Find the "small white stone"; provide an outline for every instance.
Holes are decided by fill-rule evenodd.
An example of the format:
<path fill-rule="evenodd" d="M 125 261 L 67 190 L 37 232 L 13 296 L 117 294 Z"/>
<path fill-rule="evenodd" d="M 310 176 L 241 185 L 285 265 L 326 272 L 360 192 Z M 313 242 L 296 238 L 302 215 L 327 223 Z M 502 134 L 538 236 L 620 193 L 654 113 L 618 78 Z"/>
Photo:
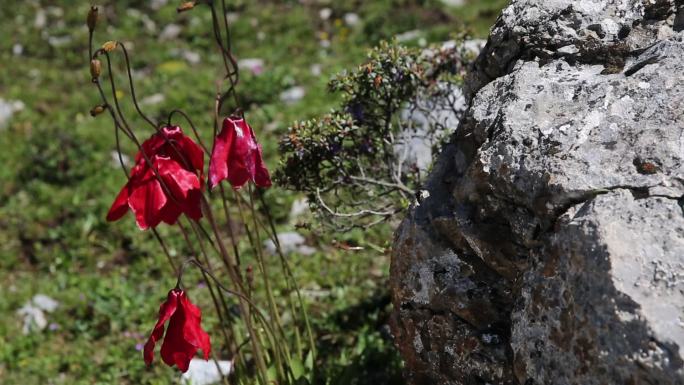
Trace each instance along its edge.
<path fill-rule="evenodd" d="M 184 59 L 190 64 L 196 64 L 200 63 L 201 59 L 201 55 L 198 53 L 193 51 L 183 50 L 181 54 Z"/>
<path fill-rule="evenodd" d="M 332 10 L 329 8 L 324 8 L 319 11 L 319 17 L 323 20 L 327 20 L 331 17 L 332 13 Z"/>
<path fill-rule="evenodd" d="M 55 300 L 48 296 L 43 294 L 36 294 L 32 299 L 33 304 L 37 307 L 47 312 L 52 312 L 58 307 L 59 303 Z"/>
<path fill-rule="evenodd" d="M 322 73 L 322 66 L 319 64 L 312 64 L 310 67 L 310 71 L 313 76 L 320 76 Z"/>
<path fill-rule="evenodd" d="M 416 39 L 420 37 L 422 33 L 418 30 L 413 30 L 405 32 L 404 32 L 400 34 L 396 35 L 396 40 L 399 42 L 405 42 L 410 41 Z"/>
<path fill-rule="evenodd" d="M 220 360 L 215 362 L 211 360 L 206 361 L 198 358 L 193 358 L 190 362 L 187 372 L 182 374 L 181 378 L 184 385 L 209 385 L 217 383 L 221 381 L 221 378 L 230 374 L 233 368 L 233 362 L 231 361 Z"/>
<path fill-rule="evenodd" d="M 346 13 L 344 16 L 344 20 L 347 25 L 351 27 L 353 27 L 359 24 L 360 22 L 360 17 L 355 13 Z"/>
<path fill-rule="evenodd" d="M 6 101 L 0 98 L 0 129 L 4 128 L 8 125 L 10 120 L 15 113 L 23 110 L 25 107 L 24 103 L 20 101 Z"/>
<path fill-rule="evenodd" d="M 247 58 L 239 61 L 237 66 L 241 69 L 246 69 L 254 75 L 259 75 L 263 73 L 265 64 L 263 59 L 257 58 Z"/>
<path fill-rule="evenodd" d="M 309 212 L 309 201 L 305 198 L 301 198 L 294 201 L 291 208 L 289 215 L 289 220 L 294 220 Z"/>
<path fill-rule="evenodd" d="M 47 15 L 45 11 L 41 8 L 39 8 L 36 12 L 34 22 L 34 26 L 35 28 L 40 30 L 46 27 L 47 23 Z"/>
<path fill-rule="evenodd" d="M 160 103 L 164 102 L 165 98 L 164 94 L 160 93 L 157 93 L 143 98 L 140 102 L 141 105 L 147 105 L 147 106 L 160 104 Z"/>
<path fill-rule="evenodd" d="M 315 253 L 316 249 L 305 244 L 306 240 L 303 236 L 295 232 L 285 232 L 277 234 L 277 235 L 281 250 L 285 255 L 295 252 L 306 256 Z M 274 255 L 277 253 L 277 248 L 274 242 L 269 239 L 264 242 L 264 247 L 269 254 Z"/>
<path fill-rule="evenodd" d="M 119 155 L 117 151 L 115 150 L 114 150 L 110 152 L 111 163 L 114 168 L 120 168 L 122 162 L 124 167 L 129 168 L 131 165 L 131 160 L 129 156 L 124 154 L 121 154 L 121 159 L 119 159 Z"/>
<path fill-rule="evenodd" d="M 27 335 L 31 333 L 31 332 L 44 330 L 47 325 L 47 320 L 43 311 L 39 308 L 28 303 L 21 308 L 16 313 L 23 318 L 22 334 Z"/>
<path fill-rule="evenodd" d="M 181 26 L 180 26 L 176 24 L 169 24 L 164 27 L 164 28 L 160 34 L 159 37 L 160 40 L 165 41 L 176 39 L 180 34 L 182 30 Z"/>
<path fill-rule="evenodd" d="M 168 1 L 169 0 L 151 0 L 149 5 L 152 10 L 158 10 L 167 5 Z"/>
<path fill-rule="evenodd" d="M 17 43 L 13 45 L 13 50 L 12 48 L 13 55 L 17 56 L 21 56 L 23 53 L 23 47 L 22 45 Z"/>
<path fill-rule="evenodd" d="M 304 88 L 300 86 L 296 86 L 282 92 L 280 95 L 280 100 L 287 104 L 293 104 L 301 100 L 305 96 L 306 92 Z"/>

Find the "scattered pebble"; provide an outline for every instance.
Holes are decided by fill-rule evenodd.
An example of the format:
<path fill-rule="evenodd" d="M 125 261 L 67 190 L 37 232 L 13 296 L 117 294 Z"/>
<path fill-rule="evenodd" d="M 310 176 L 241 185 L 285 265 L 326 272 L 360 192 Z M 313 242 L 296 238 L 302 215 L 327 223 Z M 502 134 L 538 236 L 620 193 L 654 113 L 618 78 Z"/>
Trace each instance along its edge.
<path fill-rule="evenodd" d="M 285 232 L 277 234 L 277 235 L 283 254 L 287 255 L 295 252 L 305 256 L 311 255 L 316 252 L 316 249 L 305 244 L 306 240 L 303 236 L 295 232 Z M 271 239 L 264 241 L 264 247 L 269 254 L 274 255 L 278 252 L 275 244 Z"/>
<path fill-rule="evenodd" d="M 147 106 L 160 104 L 160 103 L 164 102 L 165 98 L 164 94 L 160 93 L 156 93 L 149 96 L 143 98 L 140 102 L 141 105 L 145 105 Z"/>
<path fill-rule="evenodd" d="M 41 294 L 36 294 L 32 299 L 33 304 L 42 310 L 48 312 L 52 312 L 58 307 L 59 303 L 55 300 L 48 296 Z"/>
<path fill-rule="evenodd" d="M 199 53 L 192 51 L 186 50 L 181 51 L 181 56 L 190 64 L 199 64 L 201 61 L 201 56 Z"/>
<path fill-rule="evenodd" d="M 71 35 L 66 35 L 62 36 L 49 36 L 48 39 L 48 44 L 52 46 L 53 47 L 62 47 L 68 44 L 73 40 Z"/>
<path fill-rule="evenodd" d="M 280 95 L 280 100 L 287 104 L 293 104 L 301 100 L 305 96 L 306 92 L 304 88 L 300 86 L 296 86 L 283 91 Z"/>
<path fill-rule="evenodd" d="M 423 34 L 420 30 L 410 30 L 412 31 L 407 31 L 400 34 L 396 35 L 396 40 L 399 42 L 405 42 L 417 39 L 418 38 Z"/>
<path fill-rule="evenodd" d="M 131 160 L 129 156 L 124 154 L 121 155 L 121 160 L 119 158 L 118 151 L 114 150 L 110 152 L 111 161 L 112 166 L 116 168 L 120 168 L 122 160 L 123 164 L 126 168 L 130 168 L 131 164 Z"/>
<path fill-rule="evenodd" d="M 331 17 L 332 13 L 332 9 L 328 8 L 324 8 L 319 11 L 319 15 L 322 20 L 327 20 Z"/>
<path fill-rule="evenodd" d="M 238 65 L 240 69 L 246 69 L 254 75 L 259 75 L 263 73 L 264 69 L 264 60 L 259 58 L 247 58 L 238 61 Z"/>
<path fill-rule="evenodd" d="M 462 6 L 465 4 L 465 0 L 441 0 L 443 4 L 447 5 L 448 6 L 452 6 L 456 7 L 458 6 Z"/>
<path fill-rule="evenodd" d="M 168 0 L 151 0 L 149 5 L 151 9 L 156 11 L 160 9 L 168 4 Z"/>
<path fill-rule="evenodd" d="M 47 14 L 44 9 L 40 8 L 35 12 L 34 26 L 36 29 L 41 30 L 47 26 Z"/>
<path fill-rule="evenodd" d="M 217 360 L 218 367 L 212 359 L 206 361 L 202 359 L 194 358 L 190 362 L 188 371 L 181 375 L 183 385 L 208 385 L 218 383 L 223 376 L 227 376 L 233 370 L 233 361 Z"/>
<path fill-rule="evenodd" d="M 24 103 L 20 101 L 6 101 L 0 98 L 0 129 L 4 128 L 8 125 L 10 120 L 15 113 L 23 110 L 25 107 Z"/>
<path fill-rule="evenodd" d="M 347 25 L 351 27 L 353 27 L 359 24 L 360 22 L 360 18 L 358 14 L 354 13 L 346 13 L 344 16 L 344 20 Z"/>
<path fill-rule="evenodd" d="M 13 55 L 17 56 L 21 56 L 22 55 L 24 50 L 23 45 L 17 43 L 15 44 L 14 44 L 12 49 Z"/>
<path fill-rule="evenodd" d="M 290 213 L 289 214 L 289 218 L 291 221 L 296 219 L 309 212 L 309 201 L 305 198 L 301 198 L 294 201 L 291 207 Z"/>
<path fill-rule="evenodd" d="M 180 26 L 176 24 L 169 24 L 164 27 L 164 28 L 160 34 L 159 39 L 163 41 L 173 40 L 177 38 L 180 34 L 182 30 L 181 26 Z"/>
<path fill-rule="evenodd" d="M 49 313 L 54 311 L 58 307 L 59 303 L 53 299 L 43 294 L 38 294 L 29 301 L 24 304 L 16 313 L 23 318 L 23 322 L 22 333 L 25 335 L 38 331 L 44 330 L 48 325 L 47 319 L 45 313 Z M 51 324 L 51 330 L 57 330 L 53 329 Z"/>
<path fill-rule="evenodd" d="M 226 15 L 226 17 L 229 23 L 231 24 L 235 22 L 237 22 L 240 17 L 240 14 L 236 12 L 227 12 Z"/>
<path fill-rule="evenodd" d="M 322 73 L 322 68 L 321 64 L 312 64 L 310 67 L 310 71 L 313 76 L 320 76 Z"/>

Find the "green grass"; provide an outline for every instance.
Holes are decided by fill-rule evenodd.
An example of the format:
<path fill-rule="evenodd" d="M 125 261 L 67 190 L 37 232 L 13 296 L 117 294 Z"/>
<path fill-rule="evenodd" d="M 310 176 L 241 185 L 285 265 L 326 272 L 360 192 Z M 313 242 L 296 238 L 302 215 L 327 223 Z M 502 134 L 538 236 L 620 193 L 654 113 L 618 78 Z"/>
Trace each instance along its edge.
<path fill-rule="evenodd" d="M 84 21 L 89 2 L 60 0 L 33 2 L 9 0 L 0 9 L 0 99 L 21 100 L 26 106 L 0 134 L 0 333 L 0 384 L 168 384 L 178 380 L 177 372 L 160 364 L 146 369 L 136 345 L 144 341 L 155 320 L 158 305 L 176 281 L 157 243 L 149 233 L 138 231 L 130 215 L 115 224 L 103 220 L 113 198 L 125 180 L 110 156 L 115 147 L 112 123 L 103 115 L 93 120 L 87 113 L 98 100 L 96 89 L 90 84 L 87 63 L 87 32 Z M 435 1 L 406 0 L 340 1 L 329 3 L 334 13 L 326 22 L 319 18 L 320 5 L 302 5 L 297 1 L 243 1 L 235 6 L 240 14 L 233 27 L 234 51 L 239 58 L 261 57 L 266 62 L 263 75 L 244 74 L 238 91 L 247 115 L 260 138 L 271 169 L 278 165 L 277 140 L 291 122 L 321 115 L 337 104 L 337 96 L 326 93 L 328 79 L 335 73 L 363 63 L 367 49 L 381 40 L 412 29 L 422 29 L 429 43 L 441 41 L 465 27 L 484 37 L 503 1 L 470 1 L 467 6 L 448 10 Z M 296 278 L 305 292 L 319 344 L 320 383 L 343 384 L 400 383 L 401 364 L 384 329 L 389 309 L 387 284 L 389 257 L 375 246 L 389 248 L 392 228 L 379 228 L 370 232 L 329 233 L 315 225 L 312 230 L 300 230 L 319 251 L 311 257 L 291 256 Z M 108 1 L 95 36 L 97 46 L 107 40 L 122 40 L 130 49 L 136 74 L 136 88 L 140 98 L 158 93 L 166 95 L 162 103 L 144 109 L 158 121 L 173 108 L 181 107 L 195 120 L 205 141 L 210 142 L 214 86 L 221 64 L 210 39 L 209 14 L 205 7 L 178 16 L 173 2 L 155 12 L 135 1 Z M 61 302 L 57 311 L 49 315 L 50 329 L 23 336 L 17 310 L 36 293 L 46 294 Z M 274 208 L 280 232 L 294 229 L 286 215 L 298 194 L 274 188 L 265 196 Z M 190 294 L 204 311 L 204 325 L 211 330 L 218 322 L 205 289 L 197 288 Z M 288 106 L 280 101 L 279 93 L 297 84 L 308 91 L 302 101 Z M 189 253 L 174 228 L 160 227 L 178 258 Z M 178 23 L 183 29 L 174 41 L 160 41 L 157 37 L 166 24 Z M 333 240 L 360 245 L 364 250 L 352 253 L 333 247 Z M 352 28 L 343 23 L 345 12 L 358 12 L 362 23 Z M 179 55 L 184 49 L 200 54 L 201 63 L 190 64 Z M 141 137 L 149 135 L 140 118 L 129 119 Z M 47 26 L 38 30 L 34 22 L 44 11 Z M 56 47 L 48 43 L 49 37 L 71 39 Z M 132 156 L 135 146 L 124 142 L 123 151 Z M 16 43 L 24 48 L 20 57 L 11 53 Z M 322 75 L 311 74 L 310 66 L 320 64 Z M 330 40 L 330 48 L 322 48 L 320 39 Z M 154 32 L 146 29 L 151 20 L 156 26 Z M 196 273 L 187 282 L 200 283 Z M 128 88 L 122 87 L 120 96 L 128 96 Z M 121 71 L 120 59 L 113 64 Z"/>

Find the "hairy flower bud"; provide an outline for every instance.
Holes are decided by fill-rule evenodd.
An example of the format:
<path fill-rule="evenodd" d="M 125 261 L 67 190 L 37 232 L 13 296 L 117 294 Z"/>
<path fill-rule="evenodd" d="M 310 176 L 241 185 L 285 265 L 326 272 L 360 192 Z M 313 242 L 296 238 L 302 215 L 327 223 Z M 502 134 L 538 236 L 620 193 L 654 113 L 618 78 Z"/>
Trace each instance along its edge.
<path fill-rule="evenodd" d="M 94 30 L 96 26 L 98 15 L 98 8 L 95 6 L 91 6 L 87 16 L 87 25 L 90 31 Z"/>
<path fill-rule="evenodd" d="M 100 60 L 96 59 L 92 59 L 90 63 L 90 70 L 91 76 L 94 82 L 97 78 L 99 78 L 101 71 L 101 64 Z"/>
<path fill-rule="evenodd" d="M 93 117 L 95 117 L 99 115 L 104 112 L 107 107 L 106 105 L 97 105 L 90 110 L 90 115 Z"/>
<path fill-rule="evenodd" d="M 183 3 L 177 8 L 177 12 L 181 12 L 188 11 L 194 8 L 195 4 L 195 2 L 193 1 L 188 1 Z"/>
<path fill-rule="evenodd" d="M 102 45 L 102 49 L 106 52 L 110 52 L 114 50 L 118 46 L 118 42 L 114 41 L 107 41 Z"/>

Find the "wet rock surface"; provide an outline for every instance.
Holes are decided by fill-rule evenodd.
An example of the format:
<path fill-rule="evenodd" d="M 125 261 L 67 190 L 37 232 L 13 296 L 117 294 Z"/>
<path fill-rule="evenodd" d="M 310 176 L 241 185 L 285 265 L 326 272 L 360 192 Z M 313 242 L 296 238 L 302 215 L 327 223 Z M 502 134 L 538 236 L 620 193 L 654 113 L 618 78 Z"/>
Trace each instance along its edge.
<path fill-rule="evenodd" d="M 684 384 L 684 116 L 684 36 L 681 32 L 684 2 L 669 0 L 549 0 L 518 0 L 504 10 L 466 83 L 467 111 L 451 141 L 440 154 L 427 185 L 429 197 L 417 203 L 396 233 L 391 273 L 394 310 L 393 327 L 394 340 L 406 362 L 406 374 L 410 384 Z"/>

